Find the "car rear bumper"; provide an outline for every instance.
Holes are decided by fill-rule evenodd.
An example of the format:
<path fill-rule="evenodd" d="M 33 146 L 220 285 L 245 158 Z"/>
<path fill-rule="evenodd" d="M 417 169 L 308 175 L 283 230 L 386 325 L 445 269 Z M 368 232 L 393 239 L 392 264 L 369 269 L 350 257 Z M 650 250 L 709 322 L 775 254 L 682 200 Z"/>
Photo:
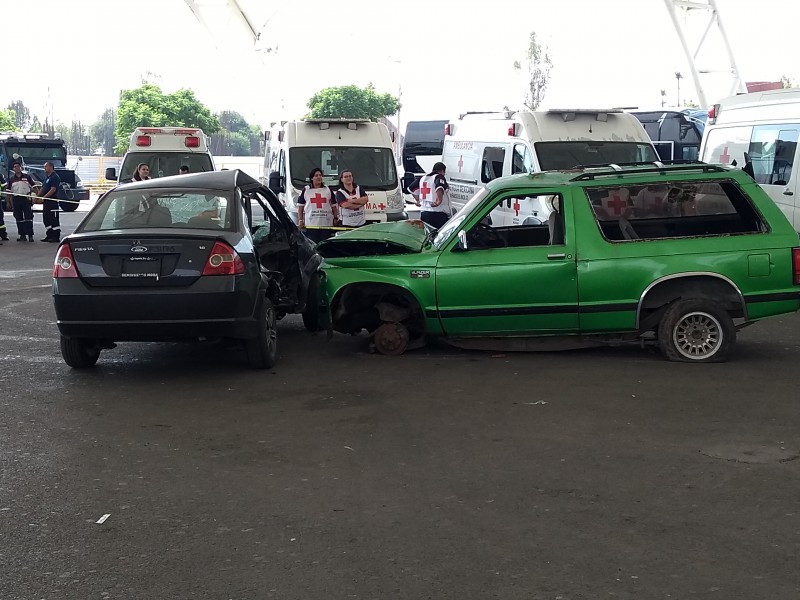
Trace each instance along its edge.
<path fill-rule="evenodd" d="M 187 288 L 91 288 L 79 279 L 54 279 L 54 301 L 58 327 L 61 334 L 70 337 L 100 338 L 112 341 L 163 341 L 219 337 L 252 338 L 257 334 L 256 310 L 257 298 L 254 291 L 232 290 L 225 277 L 204 278 Z"/>

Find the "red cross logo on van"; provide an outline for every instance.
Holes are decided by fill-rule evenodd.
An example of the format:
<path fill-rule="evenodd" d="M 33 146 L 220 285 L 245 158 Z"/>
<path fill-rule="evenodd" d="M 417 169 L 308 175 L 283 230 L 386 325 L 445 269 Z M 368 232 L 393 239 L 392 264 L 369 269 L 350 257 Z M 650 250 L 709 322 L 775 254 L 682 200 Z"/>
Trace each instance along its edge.
<path fill-rule="evenodd" d="M 457 164 L 458 164 L 459 172 L 460 173 L 461 173 L 464 162 L 463 161 L 463 155 L 461 155 Z"/>
<path fill-rule="evenodd" d="M 726 146 L 720 156 L 720 163 L 723 164 L 728 164 L 730 160 L 730 156 L 728 153 L 728 147 Z"/>
<path fill-rule="evenodd" d="M 513 207 L 515 212 L 515 216 L 519 216 L 520 205 L 518 199 L 515 199 L 514 202 Z"/>

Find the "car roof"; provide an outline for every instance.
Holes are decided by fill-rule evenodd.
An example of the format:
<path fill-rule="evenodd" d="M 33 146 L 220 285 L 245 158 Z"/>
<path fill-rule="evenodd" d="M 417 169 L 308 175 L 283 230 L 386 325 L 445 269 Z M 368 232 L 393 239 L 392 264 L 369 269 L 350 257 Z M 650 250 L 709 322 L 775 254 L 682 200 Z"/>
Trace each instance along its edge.
<path fill-rule="evenodd" d="M 183 188 L 190 189 L 204 188 L 218 190 L 229 190 L 235 187 L 252 188 L 261 186 L 260 182 L 238 169 L 230 170 L 213 171 L 198 173 L 193 173 L 157 178 L 123 184 L 119 185 L 127 190 L 163 188 L 179 189 Z"/>
<path fill-rule="evenodd" d="M 730 178 L 738 175 L 741 169 L 697 162 L 688 164 L 669 164 L 641 163 L 621 166 L 613 165 L 585 167 L 560 171 L 546 171 L 514 175 L 493 180 L 485 186 L 491 191 L 496 191 L 520 188 L 566 186 L 597 186 L 620 185 L 630 180 L 638 184 L 645 184 L 651 181 L 656 182 L 680 179 L 695 180 L 699 179 Z"/>

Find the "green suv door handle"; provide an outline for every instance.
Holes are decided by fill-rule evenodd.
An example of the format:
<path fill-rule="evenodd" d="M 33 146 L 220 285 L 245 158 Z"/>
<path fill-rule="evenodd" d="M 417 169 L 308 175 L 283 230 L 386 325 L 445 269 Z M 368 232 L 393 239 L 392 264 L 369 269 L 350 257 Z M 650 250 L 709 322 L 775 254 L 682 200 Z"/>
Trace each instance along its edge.
<path fill-rule="evenodd" d="M 548 254 L 547 257 L 548 260 L 561 260 L 566 258 L 566 254 L 564 253 L 558 253 L 554 254 Z"/>

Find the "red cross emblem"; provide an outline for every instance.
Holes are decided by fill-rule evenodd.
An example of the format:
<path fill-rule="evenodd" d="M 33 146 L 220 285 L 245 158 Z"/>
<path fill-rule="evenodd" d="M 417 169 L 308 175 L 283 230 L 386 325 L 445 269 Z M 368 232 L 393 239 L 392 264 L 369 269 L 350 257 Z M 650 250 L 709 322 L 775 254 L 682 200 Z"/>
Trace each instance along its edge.
<path fill-rule="evenodd" d="M 432 188 L 428 187 L 427 182 L 424 182 L 422 186 L 420 188 L 420 194 L 423 200 L 424 199 L 425 199 L 430 192 Z"/>
<path fill-rule="evenodd" d="M 723 151 L 723 152 L 720 156 L 720 163 L 723 164 L 728 164 L 730 160 L 730 156 L 728 153 L 728 147 L 726 146 Z"/>
<path fill-rule="evenodd" d="M 617 194 L 613 195 L 615 196 L 611 196 L 607 202 L 608 209 L 612 209 L 616 216 L 620 216 L 624 213 L 628 206 L 626 202 Z"/>
<path fill-rule="evenodd" d="M 514 199 L 514 201 L 513 208 L 515 212 L 515 216 L 519 216 L 520 205 L 518 199 Z"/>
<path fill-rule="evenodd" d="M 461 155 L 457 164 L 458 164 L 458 169 L 460 174 L 462 172 L 462 168 L 464 163 L 463 160 L 463 155 Z"/>
<path fill-rule="evenodd" d="M 381 203 L 377 205 L 377 209 L 378 207 L 382 212 L 386 207 L 386 205 L 382 203 Z"/>
<path fill-rule="evenodd" d="M 321 193 L 317 192 L 310 200 L 311 203 L 315 205 L 317 209 L 321 209 L 323 205 L 328 201 Z"/>

